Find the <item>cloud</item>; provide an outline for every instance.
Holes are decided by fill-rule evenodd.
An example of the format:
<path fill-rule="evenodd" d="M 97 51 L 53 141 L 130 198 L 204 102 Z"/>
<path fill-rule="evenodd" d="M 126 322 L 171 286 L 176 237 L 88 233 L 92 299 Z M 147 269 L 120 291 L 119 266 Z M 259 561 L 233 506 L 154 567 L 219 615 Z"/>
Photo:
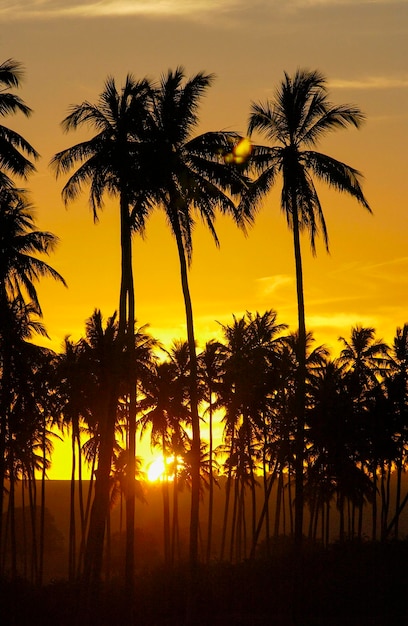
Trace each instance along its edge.
<path fill-rule="evenodd" d="M 65 17 L 78 17 L 87 18 L 91 17 L 156 16 L 188 16 L 193 17 L 198 14 L 228 11 L 239 4 L 239 0 L 102 0 L 81 2 L 77 0 L 73 2 L 66 0 L 18 0 L 14 3 L 0 4 L 0 18 L 15 19 L 51 19 Z"/>
<path fill-rule="evenodd" d="M 328 81 L 328 86 L 333 89 L 345 89 L 368 90 L 377 89 L 381 90 L 386 89 L 399 89 L 408 87 L 408 76 L 399 77 L 372 76 L 359 79 L 353 79 L 349 80 L 345 79 L 333 79 Z"/>
<path fill-rule="evenodd" d="M 328 329 L 335 329 L 350 328 L 360 323 L 363 326 L 372 326 L 376 319 L 374 316 L 362 316 L 357 313 L 344 313 L 340 312 L 328 315 L 309 315 L 307 319 L 307 326 L 313 329 L 321 328 Z"/>
<path fill-rule="evenodd" d="M 258 285 L 263 296 L 268 296 L 275 293 L 282 288 L 293 283 L 295 279 L 291 276 L 278 274 L 276 275 L 259 278 L 257 280 Z"/>
<path fill-rule="evenodd" d="M 287 4 L 288 7 L 297 8 L 331 7 L 351 6 L 355 7 L 359 5 L 379 5 L 386 6 L 404 4 L 407 0 L 293 0 Z"/>

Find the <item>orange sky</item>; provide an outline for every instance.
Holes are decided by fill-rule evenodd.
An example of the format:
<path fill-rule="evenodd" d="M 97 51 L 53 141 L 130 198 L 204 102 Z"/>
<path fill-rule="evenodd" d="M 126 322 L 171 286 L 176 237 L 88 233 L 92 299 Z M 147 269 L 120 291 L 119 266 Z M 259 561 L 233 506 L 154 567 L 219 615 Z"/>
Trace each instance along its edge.
<path fill-rule="evenodd" d="M 189 77 L 199 70 L 216 73 L 216 80 L 202 103 L 200 131 L 227 129 L 245 132 L 251 102 L 271 97 L 284 72 L 293 73 L 298 67 L 321 70 L 328 78 L 333 102 L 358 104 L 368 118 L 362 130 L 337 131 L 322 142 L 318 148 L 364 172 L 364 190 L 375 214 L 371 216 L 353 201 L 322 188 L 321 197 L 329 231 L 331 255 L 327 255 L 320 241 L 313 259 L 306 238 L 303 247 L 307 323 L 319 343 L 326 343 L 335 353 L 339 348 L 338 335 L 349 336 L 352 324 L 374 325 L 380 338 L 391 342 L 396 328 L 408 321 L 408 261 L 407 232 L 408 184 L 406 150 L 408 128 L 408 1 L 336 0 L 138 0 L 82 1 L 60 0 L 0 2 L 0 60 L 12 57 L 23 63 L 27 71 L 19 94 L 34 111 L 32 118 L 9 117 L 3 122 L 21 133 L 41 154 L 38 171 L 27 183 L 37 210 L 38 227 L 58 235 L 61 243 L 49 262 L 66 278 L 69 288 L 44 280 L 39 289 L 46 327 L 51 337 L 50 347 L 59 350 L 66 334 L 77 340 L 83 333 L 84 322 L 96 306 L 108 317 L 117 308 L 119 289 L 119 238 L 117 205 L 108 201 L 97 226 L 93 225 L 86 194 L 66 211 L 60 197 L 63 180 L 56 181 L 47 165 L 54 153 L 87 137 L 79 133 L 62 134 L 59 124 L 70 106 L 86 99 L 95 103 L 108 75 L 114 76 L 119 87 L 128 72 L 153 78 L 181 64 Z M 225 323 L 249 310 L 277 309 L 279 321 L 296 329 L 296 299 L 291 236 L 279 208 L 279 186 L 266 203 L 247 239 L 226 217 L 216 222 L 221 246 L 218 251 L 204 228 L 198 224 L 195 232 L 191 287 L 199 347 L 220 330 L 215 320 Z M 161 214 L 157 213 L 148 221 L 146 240 L 135 238 L 134 255 L 138 323 L 149 323 L 152 334 L 165 342 L 185 337 L 184 309 L 179 278 L 176 246 Z"/>

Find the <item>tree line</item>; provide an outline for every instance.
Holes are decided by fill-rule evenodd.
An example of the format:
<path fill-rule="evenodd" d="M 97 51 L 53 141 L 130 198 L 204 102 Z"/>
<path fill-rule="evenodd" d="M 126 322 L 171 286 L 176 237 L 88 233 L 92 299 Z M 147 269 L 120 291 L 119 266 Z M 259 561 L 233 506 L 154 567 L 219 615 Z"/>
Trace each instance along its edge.
<path fill-rule="evenodd" d="M 137 489 L 136 431 L 151 422 L 153 440 L 161 445 L 165 455 L 183 459 L 181 471 L 188 471 L 191 489 L 189 562 L 193 573 L 200 559 L 198 538 L 203 471 L 207 472 L 211 503 L 216 476 L 211 424 L 215 412 L 223 411 L 226 484 L 222 558 L 226 553 L 227 523 L 237 559 L 244 555 L 247 535 L 254 550 L 263 524 L 269 527 L 268 500 L 272 484 L 278 480 L 280 497 L 290 493 L 291 527 L 299 551 L 305 531 L 303 515 L 306 502 L 313 505 L 312 535 L 316 536 L 319 517 L 328 537 L 330 504 L 336 496 L 344 535 L 345 505 L 353 507 L 348 522 L 359 531 L 363 501 L 373 502 L 373 529 L 377 527 L 377 481 L 387 495 L 387 476 L 394 464 L 402 473 L 405 443 L 402 425 L 391 427 L 399 415 L 406 416 L 406 360 L 375 340 L 373 328 L 354 328 L 339 360 L 331 361 L 325 348 L 311 350 L 305 319 L 301 246 L 301 232 L 307 232 L 313 252 L 317 235 L 321 233 L 328 248 L 328 233 L 314 181 L 320 181 L 351 196 L 369 212 L 370 208 L 362 190 L 360 171 L 316 150 L 319 139 L 329 132 L 351 126 L 359 128 L 365 117 L 355 105 L 336 105 L 329 101 L 325 77 L 318 71 L 300 70 L 283 78 L 272 100 L 251 105 L 247 137 L 235 131 L 197 133 L 199 104 L 215 77 L 202 71 L 189 79 L 181 66 L 155 81 L 128 76 L 121 90 L 109 76 L 95 105 L 87 101 L 71 107 L 61 126 L 68 132 L 87 126 L 95 135 L 56 154 L 50 164 L 57 177 L 68 176 L 61 193 L 67 205 L 87 189 L 95 220 L 107 196 L 117 198 L 120 216 L 121 275 L 118 312 L 104 324 L 99 310 L 88 320 L 85 337 L 75 344 L 66 338 L 65 353 L 59 355 L 31 343 L 35 333 L 46 334 L 34 283 L 47 274 L 63 283 L 63 278 L 37 255 L 50 253 L 58 240 L 50 233 L 37 231 L 27 193 L 15 184 L 14 177 L 24 181 L 33 170 L 37 152 L 19 134 L 0 126 L 0 235 L 1 239 L 0 286 L 1 325 L 0 332 L 1 381 L 0 410 L 0 514 L 8 483 L 11 535 L 14 480 L 26 479 L 30 501 L 35 502 L 35 468 L 42 472 L 41 500 L 45 501 L 45 481 L 50 449 L 49 424 L 70 424 L 73 446 L 73 478 L 85 454 L 92 467 L 93 488 L 86 503 L 81 494 L 81 547 L 75 547 L 75 513 L 71 514 L 70 575 L 79 570 L 86 588 L 99 585 L 114 475 L 120 472 L 126 501 L 125 581 L 130 593 L 133 587 L 135 508 Z M 205 222 L 218 245 L 214 220 L 218 210 L 231 216 L 238 228 L 249 229 L 263 200 L 278 181 L 282 183 L 281 207 L 293 236 L 298 308 L 298 333 L 284 337 L 273 310 L 244 316 L 224 328 L 225 342 L 212 342 L 198 355 L 188 277 L 193 248 L 192 231 L 197 216 Z M 151 211 L 163 209 L 177 246 L 188 341 L 172 348 L 167 359 L 157 360 L 157 341 L 136 325 L 132 256 L 133 234 L 144 232 Z M 32 112 L 11 89 L 19 86 L 23 67 L 11 58 L 0 66 L 0 115 Z M 177 521 L 170 534 L 169 507 L 165 507 L 165 555 L 168 560 L 174 551 Z M 392 440 L 400 452 L 400 460 L 384 458 L 381 442 Z M 44 523 L 41 517 L 39 551 L 34 565 L 40 583 Z M 259 520 L 254 490 L 261 480 L 265 501 Z M 252 509 L 249 522 L 244 511 L 245 493 L 251 493 Z M 207 450 L 201 432 L 207 415 L 210 426 Z M 383 535 L 388 522 L 384 495 L 381 513 Z M 211 554 L 211 510 L 209 506 L 207 557 Z M 125 447 L 118 451 L 117 427 L 124 432 Z M 249 139 L 256 132 L 269 143 L 261 146 Z M 83 447 L 80 434 L 85 425 L 91 434 Z M 406 326 L 396 332 L 406 350 Z M 386 434 L 379 426 L 380 416 L 388 415 Z M 375 421 L 378 427 L 376 444 L 370 428 Z M 359 484 L 359 499 L 350 494 Z M 398 534 L 398 513 L 393 527 Z M 38 521 L 32 516 L 33 533 Z"/>

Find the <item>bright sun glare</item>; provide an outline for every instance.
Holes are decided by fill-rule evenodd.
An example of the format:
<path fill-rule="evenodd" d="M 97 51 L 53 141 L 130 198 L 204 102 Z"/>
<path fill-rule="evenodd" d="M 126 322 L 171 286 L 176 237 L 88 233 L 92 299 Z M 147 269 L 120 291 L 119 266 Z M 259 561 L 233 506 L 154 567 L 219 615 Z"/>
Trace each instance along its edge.
<path fill-rule="evenodd" d="M 160 479 L 164 473 L 164 469 L 165 469 L 163 457 L 159 457 L 152 461 L 149 465 L 147 472 L 148 480 L 152 482 L 156 481 Z"/>
<path fill-rule="evenodd" d="M 148 480 L 152 482 L 163 480 L 162 479 L 165 473 L 165 462 L 163 456 L 158 456 L 148 465 L 147 474 Z M 167 469 L 167 480 L 171 481 L 174 480 L 174 456 L 171 456 L 166 459 Z M 181 457 L 177 457 L 177 464 L 178 468 L 183 467 L 183 460 Z"/>

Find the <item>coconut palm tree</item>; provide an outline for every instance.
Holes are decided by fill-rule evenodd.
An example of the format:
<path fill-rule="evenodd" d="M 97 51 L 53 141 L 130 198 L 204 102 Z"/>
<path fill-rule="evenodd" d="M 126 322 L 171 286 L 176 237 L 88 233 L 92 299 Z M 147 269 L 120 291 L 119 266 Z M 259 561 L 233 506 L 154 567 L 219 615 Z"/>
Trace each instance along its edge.
<path fill-rule="evenodd" d="M 35 334 L 47 336 L 44 326 L 38 319 L 37 307 L 32 303 L 26 304 L 20 294 L 9 305 L 9 314 L 7 326 L 7 345 L 10 355 L 8 362 L 8 379 L 5 433 L 5 455 L 4 462 L 8 470 L 9 481 L 14 481 L 10 487 L 14 489 L 14 482 L 28 472 L 34 477 L 34 469 L 41 472 L 41 502 L 38 535 L 33 536 L 33 546 L 37 549 L 34 568 L 37 581 L 41 584 L 43 567 L 45 504 L 45 481 L 46 471 L 50 464 L 51 441 L 49 429 L 53 415 L 58 412 L 53 387 L 56 355 L 49 349 L 34 345 L 31 341 Z M 0 329 L 0 345 L 4 346 L 4 337 Z M 32 465 L 27 467 L 32 460 Z"/>
<path fill-rule="evenodd" d="M 377 513 L 377 473 L 379 458 L 378 442 L 381 438 L 375 436 L 373 426 L 370 422 L 370 413 L 377 404 L 378 398 L 379 385 L 389 366 L 389 346 L 381 340 L 376 340 L 374 328 L 358 325 L 352 327 L 350 339 L 338 337 L 343 346 L 339 358 L 339 362 L 344 368 L 344 379 L 348 392 L 353 400 L 353 416 L 360 432 L 360 439 L 364 444 L 364 449 L 361 449 L 361 462 L 369 464 L 372 473 L 373 485 L 373 502 L 372 537 L 376 539 Z"/>
<path fill-rule="evenodd" d="M 140 139 L 148 126 L 147 99 L 151 89 L 148 80 L 137 81 L 129 74 L 120 93 L 113 78 L 109 77 L 96 105 L 86 102 L 72 107 L 70 113 L 62 122 L 64 130 L 68 131 L 87 126 L 96 131 L 96 135 L 90 139 L 59 152 L 53 157 L 51 164 L 58 175 L 69 173 L 74 167 L 79 166 L 66 183 L 62 191 L 63 199 L 67 203 L 77 198 L 85 185 L 90 185 L 90 204 L 96 221 L 106 194 L 119 197 L 121 256 L 121 281 L 119 301 L 119 336 L 131 354 L 134 350 L 135 304 L 132 262 L 132 232 L 143 232 L 148 211 L 148 204 L 140 201 L 143 177 L 140 173 Z M 126 568 L 129 590 L 132 585 L 134 565 L 134 514 L 135 502 L 134 481 L 135 469 L 131 467 L 136 455 L 135 440 L 136 430 L 136 381 L 129 380 L 128 440 L 130 450 L 128 478 L 130 482 L 127 492 L 127 533 Z M 112 391 L 117 394 L 117 385 Z"/>
<path fill-rule="evenodd" d="M 259 147 L 254 151 L 252 162 L 259 175 L 244 198 L 242 206 L 250 215 L 258 203 L 271 189 L 280 174 L 282 178 L 281 206 L 293 235 L 296 276 L 298 311 L 298 328 L 300 345 L 297 387 L 296 501 L 296 542 L 301 543 L 303 523 L 303 483 L 305 384 L 306 367 L 305 344 L 306 333 L 300 231 L 308 231 L 312 251 L 315 252 L 315 239 L 320 229 L 327 248 L 328 237 L 324 215 L 313 179 L 325 182 L 334 189 L 352 195 L 365 209 L 371 210 L 363 194 L 360 182 L 361 176 L 357 170 L 315 149 L 320 138 L 329 132 L 352 125 L 358 128 L 364 117 L 358 108 L 350 105 L 333 105 L 328 98 L 325 78 L 319 71 L 299 70 L 292 76 L 285 74 L 272 101 L 252 104 L 248 129 L 250 136 L 255 130 L 275 144 L 270 147 Z"/>
<path fill-rule="evenodd" d="M 81 545 L 85 540 L 85 516 L 82 475 L 82 465 L 81 430 L 89 415 L 91 419 L 88 397 L 93 373 L 88 366 L 86 355 L 86 342 L 82 339 L 74 342 L 67 336 L 64 341 L 64 349 L 59 359 L 57 370 L 57 387 L 61 404 L 61 417 L 60 427 L 63 432 L 68 428 L 71 432 L 72 464 L 71 469 L 70 504 L 69 551 L 69 561 L 68 572 L 69 580 L 72 581 L 76 572 L 76 514 L 75 509 L 76 489 L 78 489 L 80 512 L 81 536 Z"/>
<path fill-rule="evenodd" d="M 168 476 L 168 462 L 171 457 L 177 457 L 180 447 L 184 448 L 188 436 L 184 426 L 190 423 L 190 410 L 188 404 L 188 373 L 189 363 L 188 346 L 186 342 L 175 342 L 167 354 L 169 358 L 162 362 L 156 364 L 144 388 L 145 396 L 140 403 L 144 415 L 140 418 L 141 436 L 148 426 L 151 430 L 151 447 L 160 447 L 165 469 L 162 481 L 164 548 L 165 563 L 169 565 L 174 549 L 174 540 L 172 550 L 170 526 L 170 506 Z M 176 471 L 173 482 L 175 507 L 172 509 L 175 515 L 177 508 L 177 477 Z M 178 522 L 175 518 L 173 526 L 175 529 Z"/>
<path fill-rule="evenodd" d="M 394 417 L 398 451 L 395 461 L 397 469 L 397 486 L 396 493 L 395 514 L 393 522 L 395 538 L 398 539 L 399 529 L 399 518 L 401 511 L 401 498 L 402 476 L 403 469 L 407 462 L 406 450 L 408 430 L 408 325 L 407 323 L 402 327 L 398 327 L 392 343 L 390 354 L 390 370 L 387 374 L 385 383 L 386 383 L 387 394 L 391 412 Z M 391 529 L 388 527 L 387 532 Z"/>
<path fill-rule="evenodd" d="M 41 317 L 41 309 L 35 284 L 41 277 L 50 277 L 65 284 L 64 280 L 60 274 L 38 256 L 52 252 L 58 240 L 52 233 L 35 230 L 35 221 L 32 207 L 23 194 L 17 190 L 1 188 L 0 193 L 0 350 L 1 368 L 0 391 L 0 521 L 3 507 L 4 467 L 4 457 L 10 406 L 13 370 L 13 341 L 17 331 L 16 324 L 23 306 L 30 306 L 29 316 L 36 314 Z M 37 321 L 37 329 L 42 332 L 41 327 Z"/>
<path fill-rule="evenodd" d="M 14 131 L 4 126 L 0 125 L 0 187 L 7 188 L 15 187 L 9 175 L 15 175 L 20 177 L 26 179 L 29 174 L 35 170 L 33 163 L 27 157 L 35 159 L 39 156 L 33 147 L 20 135 Z M 19 87 L 21 79 L 23 75 L 23 69 L 20 63 L 11 58 L 0 64 L 0 116 L 21 112 L 27 117 L 33 112 L 23 101 L 20 97 L 10 92 L 9 89 L 15 87 Z"/>
<path fill-rule="evenodd" d="M 89 400 L 90 412 L 97 423 L 95 429 L 98 439 L 98 460 L 97 464 L 94 497 L 91 510 L 84 560 L 84 571 L 85 587 L 98 585 L 100 578 L 102 567 L 104 538 L 109 507 L 111 467 L 118 413 L 119 382 L 123 379 L 124 364 L 123 357 L 123 345 L 119 339 L 118 325 L 115 314 L 108 319 L 105 325 L 100 311 L 96 310 L 86 323 L 86 337 L 87 351 L 86 358 L 89 368 L 93 375 L 93 383 Z"/>
<path fill-rule="evenodd" d="M 214 500 L 214 485 L 215 481 L 214 472 L 214 456 L 213 429 L 214 407 L 217 390 L 219 384 L 225 358 L 225 347 L 219 341 L 211 340 L 206 343 L 205 348 L 200 354 L 198 359 L 201 393 L 203 400 L 208 406 L 206 412 L 208 416 L 208 437 L 209 447 L 208 451 L 209 459 L 209 492 L 208 517 L 206 558 L 207 564 L 211 558 Z"/>
<path fill-rule="evenodd" d="M 150 202 L 163 208 L 177 245 L 186 315 L 187 334 L 190 358 L 190 387 L 193 448 L 192 453 L 193 463 L 190 538 L 190 555 L 192 564 L 197 561 L 198 549 L 200 462 L 200 430 L 197 387 L 197 360 L 192 305 L 188 279 L 188 270 L 192 256 L 192 232 L 195 221 L 195 210 L 208 227 L 218 245 L 218 240 L 214 226 L 215 212 L 217 208 L 232 215 L 238 224 L 243 225 L 244 221 L 236 208 L 232 198 L 241 191 L 246 182 L 242 172 L 233 164 L 226 166 L 223 154 L 231 151 L 231 142 L 240 140 L 237 133 L 210 132 L 194 137 L 193 133 L 198 125 L 198 108 L 202 97 L 213 81 L 212 75 L 201 72 L 186 80 L 183 68 L 179 67 L 174 71 L 170 71 L 162 77 L 152 96 L 152 126 L 144 155 L 144 171 L 145 184 L 151 191 Z"/>

